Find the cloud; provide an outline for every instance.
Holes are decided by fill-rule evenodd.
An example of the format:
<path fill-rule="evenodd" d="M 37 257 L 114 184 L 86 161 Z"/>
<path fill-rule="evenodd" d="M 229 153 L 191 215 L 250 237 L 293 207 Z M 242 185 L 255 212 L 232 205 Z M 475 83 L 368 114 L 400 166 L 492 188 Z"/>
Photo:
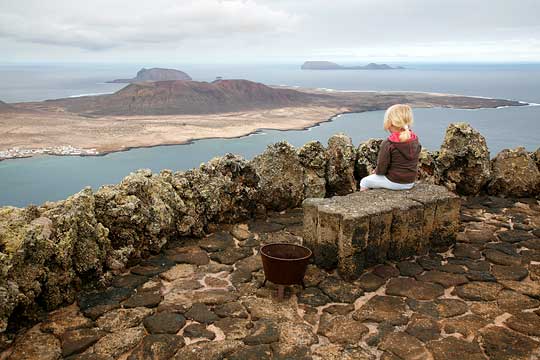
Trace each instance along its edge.
<path fill-rule="evenodd" d="M 540 60 L 540 0 L 509 1 L 505 0 L 340 0 L 182 0 L 20 0 L 14 1 L 0 0 L 0 46 L 3 50 L 3 60 L 45 60 L 124 61 L 141 60 L 164 61 L 171 60 L 201 62 L 238 61 L 242 62 L 288 60 L 301 61 L 306 58 L 325 58 L 329 60 L 369 58 L 407 59 L 445 57 L 465 60 L 473 58 L 516 60 L 521 59 Z"/>
<path fill-rule="evenodd" d="M 255 36 L 280 34 L 291 30 L 299 18 L 281 10 L 275 10 L 266 5 L 262 5 L 250 0 L 193 0 L 189 1 L 157 0 L 146 6 L 128 1 L 118 1 L 114 3 L 116 9 L 111 9 L 111 4 L 103 1 L 92 2 L 98 11 L 85 11 L 67 6 L 63 1 L 56 1 L 43 13 L 30 6 L 30 13 L 17 10 L 0 12 L 0 37 L 9 38 L 21 42 L 66 46 L 92 50 L 103 50 L 126 45 L 143 44 L 176 43 L 186 40 L 227 39 L 241 36 L 247 39 Z"/>

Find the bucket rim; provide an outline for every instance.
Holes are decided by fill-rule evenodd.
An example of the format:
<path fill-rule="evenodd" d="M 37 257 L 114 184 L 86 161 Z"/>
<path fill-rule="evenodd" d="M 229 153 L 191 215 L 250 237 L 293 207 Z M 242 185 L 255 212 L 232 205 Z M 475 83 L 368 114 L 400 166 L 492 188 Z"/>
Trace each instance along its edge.
<path fill-rule="evenodd" d="M 296 261 L 307 260 L 313 255 L 312 250 L 302 245 L 301 245 L 279 242 L 276 243 L 272 243 L 264 245 L 260 248 L 261 257 L 262 256 L 275 260 L 284 261 Z M 269 255 L 266 253 L 264 253 L 264 249 L 271 246 L 275 246 L 273 245 L 283 245 L 295 247 L 302 248 L 308 251 L 308 255 L 307 256 L 291 259 L 282 258 L 276 257 Z"/>

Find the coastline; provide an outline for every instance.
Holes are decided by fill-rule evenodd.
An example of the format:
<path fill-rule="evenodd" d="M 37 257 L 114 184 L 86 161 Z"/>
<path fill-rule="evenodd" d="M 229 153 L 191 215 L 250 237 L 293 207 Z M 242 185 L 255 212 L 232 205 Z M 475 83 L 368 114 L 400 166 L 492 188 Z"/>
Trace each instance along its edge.
<path fill-rule="evenodd" d="M 124 152 L 136 149 L 152 148 L 156 147 L 167 146 L 188 145 L 200 140 L 225 139 L 238 139 L 263 133 L 268 130 L 285 132 L 288 131 L 295 130 L 299 131 L 306 130 L 319 126 L 324 123 L 330 122 L 344 114 L 365 112 L 372 111 L 381 111 L 382 109 L 377 110 L 353 111 L 344 111 L 336 113 L 325 119 L 316 121 L 311 124 L 303 126 L 293 126 L 285 128 L 265 127 L 257 128 L 249 132 L 243 134 L 227 136 L 218 136 L 196 137 L 177 142 L 171 142 L 148 145 L 128 146 L 124 146 L 120 148 L 112 150 L 108 150 L 92 153 L 63 154 L 61 153 L 37 153 L 30 155 L 24 155 L 6 158 L 0 157 L 0 162 L 5 161 L 44 156 L 68 156 L 91 157 L 99 157 L 118 152 Z M 40 150 L 38 149 L 27 149 L 30 150 Z M 82 150 L 88 150 L 86 149 L 79 149 Z M 87 149 L 90 150 L 96 150 L 94 149 Z"/>
<path fill-rule="evenodd" d="M 190 144 L 198 140 L 219 139 L 232 139 L 255 135 L 266 130 L 282 131 L 297 130 L 307 130 L 324 123 L 333 121 L 343 114 L 385 110 L 386 105 L 376 103 L 370 106 L 368 101 L 361 106 L 345 107 L 312 106 L 257 110 L 241 112 L 204 115 L 187 115 L 106 117 L 89 120 L 77 114 L 63 114 L 65 118 L 56 113 L 54 119 L 42 126 L 42 131 L 55 126 L 54 120 L 66 120 L 67 125 L 61 124 L 69 133 L 69 137 L 88 137 L 83 132 L 77 134 L 76 130 L 85 122 L 100 125 L 109 122 L 97 130 L 99 136 L 94 139 L 96 143 L 90 142 L 88 147 L 70 144 L 58 145 L 59 142 L 45 147 L 18 145 L 19 149 L 24 147 L 25 153 L 18 156 L 0 157 L 0 161 L 14 160 L 42 155 L 57 156 L 104 156 L 111 153 L 128 151 L 133 149 Z M 474 96 L 421 92 L 383 92 L 362 92 L 375 98 L 379 96 L 397 96 L 412 97 L 412 106 L 419 108 L 450 108 L 468 110 L 507 108 L 508 105 L 497 106 L 496 101 L 503 103 L 508 100 Z M 461 103 L 436 103 L 440 98 L 450 102 L 453 98 L 470 99 L 471 103 L 464 107 Z M 68 147 L 73 149 L 73 153 L 63 153 L 47 150 L 53 147 Z M 136 133 L 126 137 L 119 133 L 130 127 L 137 128 Z M 99 141 L 108 136 L 118 139 L 114 144 Z M 536 104 L 513 101 L 519 104 L 509 106 L 536 106 Z M 304 89 L 302 90 L 319 92 L 321 89 Z M 343 94 L 351 95 L 352 91 L 344 90 Z M 42 113 L 45 117 L 52 114 L 46 111 Z M 4 135 L 5 139 L 11 131 L 7 130 Z M 419 101 L 413 103 L 417 95 Z M 171 138 L 171 133 L 178 135 Z M 3 145 L 0 141 L 0 150 Z M 73 133 L 71 127 L 75 128 Z"/>

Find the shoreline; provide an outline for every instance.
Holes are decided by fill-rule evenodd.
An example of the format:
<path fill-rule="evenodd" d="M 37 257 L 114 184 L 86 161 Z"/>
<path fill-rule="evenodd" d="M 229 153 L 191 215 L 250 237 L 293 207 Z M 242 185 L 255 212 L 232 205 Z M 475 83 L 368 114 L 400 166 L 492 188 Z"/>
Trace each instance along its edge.
<path fill-rule="evenodd" d="M 298 127 L 293 126 L 286 128 L 261 127 L 249 132 L 240 135 L 226 136 L 195 137 L 190 139 L 177 142 L 155 144 L 149 145 L 128 146 L 112 150 L 107 150 L 98 152 L 95 149 L 87 149 L 83 148 L 78 150 L 85 151 L 96 151 L 95 153 L 80 154 L 80 153 L 69 154 L 51 153 L 39 153 L 17 156 L 6 158 L 0 158 L 0 162 L 12 160 L 18 160 L 43 156 L 55 156 L 62 157 L 66 156 L 93 157 L 102 157 L 114 153 L 131 151 L 132 150 L 168 146 L 189 145 L 201 140 L 226 139 L 239 139 L 259 134 L 263 134 L 267 130 L 284 132 L 289 131 L 307 131 L 318 126 L 325 123 L 331 122 L 345 114 L 351 114 L 375 111 L 382 111 L 385 109 L 369 109 L 360 111 L 344 111 L 336 113 L 328 118 L 319 121 L 315 121 L 311 124 Z M 473 108 L 467 108 L 439 106 L 421 106 L 416 108 L 467 110 L 501 109 L 515 107 L 531 107 L 540 106 L 540 104 L 517 101 L 523 105 L 517 106 L 483 107 Z M 477 96 L 469 96 L 481 99 L 492 99 L 492 98 Z M 36 149 L 28 149 L 28 151 L 42 150 L 38 148 Z M 432 93 L 418 92 L 424 94 L 430 94 Z M 455 95 L 453 94 L 440 94 L 443 95 Z"/>
<path fill-rule="evenodd" d="M 111 154 L 121 152 L 126 152 L 132 150 L 168 146 L 189 145 L 201 140 L 206 140 L 225 139 L 230 140 L 235 139 L 239 139 L 259 134 L 263 134 L 267 130 L 284 132 L 289 131 L 309 131 L 309 129 L 319 126 L 324 123 L 330 122 L 344 114 L 360 113 L 372 111 L 382 111 L 381 110 L 347 111 L 337 113 L 325 120 L 319 121 L 311 125 L 299 127 L 292 127 L 285 129 L 262 127 L 241 135 L 229 136 L 203 137 L 195 138 L 175 143 L 164 143 L 153 145 L 130 146 L 115 150 L 108 150 L 91 154 L 62 154 L 46 153 L 31 155 L 27 155 L 8 158 L 0 158 L 0 162 L 14 160 L 33 158 L 43 156 L 71 157 L 75 156 L 84 157 L 102 157 Z M 29 149 L 33 151 L 38 149 Z"/>

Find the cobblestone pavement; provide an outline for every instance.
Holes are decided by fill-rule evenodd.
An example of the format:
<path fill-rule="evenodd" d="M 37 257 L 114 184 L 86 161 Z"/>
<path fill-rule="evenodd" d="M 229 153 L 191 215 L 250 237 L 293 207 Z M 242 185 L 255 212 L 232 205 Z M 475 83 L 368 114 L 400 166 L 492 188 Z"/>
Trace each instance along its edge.
<path fill-rule="evenodd" d="M 168 244 L 162 253 L 134 265 L 129 272 L 116 276 L 107 290 L 81 294 L 77 303 L 50 313 L 45 320 L 18 335 L 11 346 L 0 355 L 0 359 L 348 359 L 535 359 L 540 358 L 540 207 L 536 200 L 477 197 L 465 202 L 462 211 L 462 228 L 456 246 L 444 253 L 433 253 L 406 261 L 379 265 L 366 272 L 356 282 L 345 282 L 334 273 L 329 273 L 310 265 L 305 279 L 307 288 L 289 287 L 282 302 L 276 300 L 276 287 L 271 284 L 261 288 L 264 276 L 258 250 L 260 244 L 272 242 L 301 243 L 302 213 L 299 209 L 223 229 L 203 239 Z"/>

